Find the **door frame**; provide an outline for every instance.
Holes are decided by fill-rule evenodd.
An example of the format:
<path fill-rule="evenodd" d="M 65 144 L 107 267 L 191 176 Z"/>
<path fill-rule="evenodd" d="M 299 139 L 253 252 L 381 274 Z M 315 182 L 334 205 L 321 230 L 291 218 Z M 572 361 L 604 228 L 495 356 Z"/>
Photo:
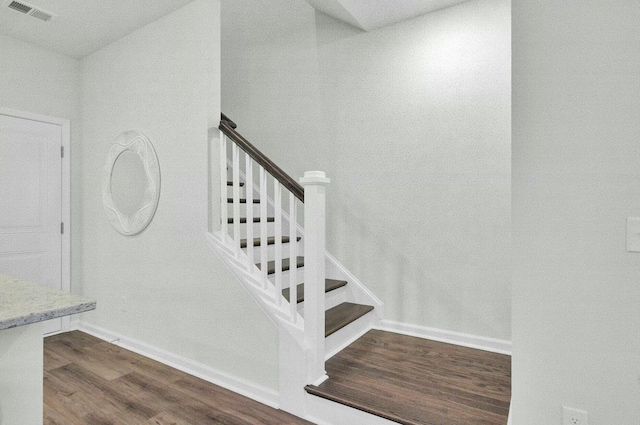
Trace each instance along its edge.
<path fill-rule="evenodd" d="M 64 231 L 61 242 L 61 286 L 63 291 L 67 292 L 71 292 L 71 169 L 70 120 L 33 113 L 4 107 L 0 107 L 0 115 L 29 120 L 61 126 L 61 141 L 64 152 L 61 167 L 61 218 L 64 225 Z M 70 316 L 64 316 L 61 322 L 61 332 L 70 331 Z"/>

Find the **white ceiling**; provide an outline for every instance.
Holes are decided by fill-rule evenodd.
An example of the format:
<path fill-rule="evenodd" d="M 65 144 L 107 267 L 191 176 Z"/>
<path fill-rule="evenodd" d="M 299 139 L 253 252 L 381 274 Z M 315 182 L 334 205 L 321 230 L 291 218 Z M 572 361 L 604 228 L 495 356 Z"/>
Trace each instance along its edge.
<path fill-rule="evenodd" d="M 363 30 L 368 31 L 397 23 L 431 12 L 461 3 L 468 0 L 305 0 L 314 8 L 330 16 L 348 23 Z"/>
<path fill-rule="evenodd" d="M 26 3 L 57 15 L 54 20 L 47 22 L 22 14 L 6 7 L 6 0 L 0 0 L 0 34 L 12 37 L 71 57 L 80 58 L 92 53 L 132 32 L 137 29 L 162 17 L 182 7 L 194 0 L 25 0 Z"/>
<path fill-rule="evenodd" d="M 71 57 L 80 58 L 88 55 L 140 28 L 184 6 L 194 0 L 27 0 L 23 2 L 57 15 L 52 21 L 45 22 L 5 7 L 10 0 L 0 0 L 0 35 L 6 35 Z M 305 0 L 315 9 L 366 31 L 397 23 L 414 17 L 463 2 L 468 0 Z M 262 0 L 267 8 L 270 0 Z M 224 0 L 228 4 L 233 4 L 234 0 Z M 276 22 L 272 29 L 278 27 Z"/>

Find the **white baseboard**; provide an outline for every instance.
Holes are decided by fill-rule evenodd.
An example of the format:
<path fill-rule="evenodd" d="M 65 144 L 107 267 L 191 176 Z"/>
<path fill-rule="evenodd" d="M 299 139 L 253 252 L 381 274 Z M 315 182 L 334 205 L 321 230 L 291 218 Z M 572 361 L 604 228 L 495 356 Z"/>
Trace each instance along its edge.
<path fill-rule="evenodd" d="M 511 355 L 511 341 L 485 337 L 444 330 L 406 323 L 398 322 L 387 320 L 382 320 L 378 326 L 375 326 L 376 329 L 398 333 L 451 344 L 507 355 Z"/>
<path fill-rule="evenodd" d="M 274 408 L 279 408 L 279 393 L 269 388 L 258 385 L 248 381 L 217 370 L 211 367 L 167 351 L 163 349 L 81 321 L 72 323 L 72 326 L 76 329 L 134 352 L 219 386 Z"/>

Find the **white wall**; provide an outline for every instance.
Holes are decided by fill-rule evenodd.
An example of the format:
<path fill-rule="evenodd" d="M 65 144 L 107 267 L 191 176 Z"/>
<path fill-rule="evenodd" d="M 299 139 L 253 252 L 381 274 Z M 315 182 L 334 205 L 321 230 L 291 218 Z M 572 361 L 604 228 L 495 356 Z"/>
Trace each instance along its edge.
<path fill-rule="evenodd" d="M 298 178 L 304 170 L 321 169 L 333 180 L 328 192 L 328 249 L 385 302 L 386 319 L 490 337 L 510 340 L 510 89 L 510 3 L 506 0 L 476 0 L 383 29 L 366 33 L 316 13 L 303 2 L 281 0 L 257 16 L 241 16 L 254 26 L 226 25 L 227 14 L 223 13 L 223 110 L 238 123 L 238 129 L 290 174 Z M 287 5 L 298 14 L 297 26 L 269 37 L 261 32 L 238 48 L 232 36 L 266 26 Z M 278 28 L 294 24 L 285 19 Z M 225 3 L 222 10 L 235 11 Z"/>
<path fill-rule="evenodd" d="M 321 165 L 317 160 L 320 126 L 320 105 L 315 23 L 315 12 L 304 0 L 273 0 L 266 2 L 255 0 L 236 0 L 222 2 L 222 111 L 239 125 L 238 130 L 259 149 L 295 178 L 302 176 L 305 170 L 315 169 Z"/>
<path fill-rule="evenodd" d="M 640 216 L 640 37 L 638 30 L 640 11 L 637 1 L 591 2 L 572 2 L 513 0 L 513 230 L 514 260 L 513 285 L 513 423 L 518 425 L 561 424 L 561 405 L 565 405 L 589 411 L 589 424 L 640 424 L 640 266 L 640 254 L 625 252 L 626 216 Z"/>
<path fill-rule="evenodd" d="M 323 168 L 334 181 L 329 197 L 328 230 L 329 249 L 384 301 L 386 319 L 510 340 L 510 291 L 509 268 L 510 230 L 510 8 L 507 0 L 476 0 L 370 33 L 346 33 L 339 23 L 323 15 L 317 17 L 319 40 L 325 40 L 319 51 L 324 130 L 321 153 Z"/>
<path fill-rule="evenodd" d="M 0 34 L 0 106 L 70 120 L 71 138 L 71 188 L 72 210 L 78 210 L 80 185 L 73 183 L 81 181 L 81 164 L 79 159 L 82 148 L 81 137 L 81 127 L 80 62 L 76 59 L 64 56 Z M 73 235 L 79 224 L 79 217 L 72 213 L 71 231 Z M 78 239 L 72 238 L 72 251 L 79 249 Z M 78 270 L 78 264 L 72 257 L 72 274 Z"/>
<path fill-rule="evenodd" d="M 76 121 L 80 115 L 80 66 L 78 60 L 55 53 L 9 37 L 0 35 L 0 54 L 3 58 L 0 62 L 0 106 Z"/>
<path fill-rule="evenodd" d="M 82 60 L 83 144 L 82 156 L 83 170 L 80 214 L 82 218 L 80 260 L 82 273 L 74 276 L 74 285 L 81 286 L 83 295 L 98 299 L 97 311 L 83 315 L 84 321 L 210 366 L 217 370 L 277 390 L 277 332 L 209 249 L 205 237 L 208 227 L 208 127 L 217 126 L 220 110 L 220 5 L 218 1 L 198 0 Z M 101 195 L 103 168 L 110 145 L 119 133 L 128 129 L 142 130 L 154 144 L 160 163 L 162 187 L 158 209 L 149 227 L 137 236 L 124 237 L 112 229 L 103 210 Z M 220 220 L 215 210 L 212 219 L 215 224 Z M 214 138 L 211 143 L 216 150 L 218 141 Z"/>

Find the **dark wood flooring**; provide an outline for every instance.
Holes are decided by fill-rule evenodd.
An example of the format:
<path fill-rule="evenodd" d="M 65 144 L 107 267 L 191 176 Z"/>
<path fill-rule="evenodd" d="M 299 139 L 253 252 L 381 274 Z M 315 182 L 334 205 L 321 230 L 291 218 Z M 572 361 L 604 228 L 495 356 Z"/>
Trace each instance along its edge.
<path fill-rule="evenodd" d="M 227 425 L 310 424 L 309 422 L 279 410 L 274 409 L 202 380 L 78 331 L 45 338 L 44 365 L 44 425 L 192 425 L 223 424 Z"/>
<path fill-rule="evenodd" d="M 354 407 L 403 424 L 416 425 L 505 425 L 507 421 L 511 391 L 511 357 L 378 330 L 372 330 L 327 362 L 326 367 L 329 379 L 317 387 L 308 385 L 307 392 Z"/>

